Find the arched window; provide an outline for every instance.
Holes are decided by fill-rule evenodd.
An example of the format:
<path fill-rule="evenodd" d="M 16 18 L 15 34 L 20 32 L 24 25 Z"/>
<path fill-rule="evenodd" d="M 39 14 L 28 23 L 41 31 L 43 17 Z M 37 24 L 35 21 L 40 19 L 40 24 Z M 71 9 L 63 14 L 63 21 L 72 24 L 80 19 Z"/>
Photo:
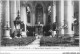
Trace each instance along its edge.
<path fill-rule="evenodd" d="M 37 4 L 36 7 L 35 11 L 36 9 L 36 13 L 35 17 L 36 15 L 36 20 L 35 24 L 38 24 L 39 21 L 41 25 L 42 23 L 43 25 L 43 6 L 41 4 Z"/>
<path fill-rule="evenodd" d="M 48 6 L 48 24 L 52 23 L 51 22 L 51 6 Z"/>
<path fill-rule="evenodd" d="M 29 6 L 26 7 L 27 17 L 27 22 L 30 23 L 31 17 L 30 16 L 30 11 L 31 13 L 30 8 Z"/>

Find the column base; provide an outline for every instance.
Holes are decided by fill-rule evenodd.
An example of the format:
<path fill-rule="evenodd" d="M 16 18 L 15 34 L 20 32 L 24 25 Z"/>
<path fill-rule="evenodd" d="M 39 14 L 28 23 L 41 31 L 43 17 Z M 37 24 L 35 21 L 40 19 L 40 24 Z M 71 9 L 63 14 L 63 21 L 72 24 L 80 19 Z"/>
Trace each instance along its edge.
<path fill-rule="evenodd" d="M 9 30 L 5 30 L 5 34 L 3 38 L 13 39 L 10 37 L 10 31 Z"/>
<path fill-rule="evenodd" d="M 4 37 L 2 38 L 9 39 L 13 39 L 10 37 Z"/>
<path fill-rule="evenodd" d="M 22 33 L 22 37 L 27 37 L 27 35 L 25 31 L 23 32 Z"/>

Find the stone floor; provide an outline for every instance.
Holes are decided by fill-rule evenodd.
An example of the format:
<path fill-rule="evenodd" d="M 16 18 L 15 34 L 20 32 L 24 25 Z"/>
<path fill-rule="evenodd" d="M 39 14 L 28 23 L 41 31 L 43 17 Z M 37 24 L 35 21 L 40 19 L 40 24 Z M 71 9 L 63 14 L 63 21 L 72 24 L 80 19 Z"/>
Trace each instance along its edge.
<path fill-rule="evenodd" d="M 35 40 L 27 46 L 30 47 L 39 47 L 40 45 L 40 40 L 42 36 L 43 35 L 37 35 Z"/>

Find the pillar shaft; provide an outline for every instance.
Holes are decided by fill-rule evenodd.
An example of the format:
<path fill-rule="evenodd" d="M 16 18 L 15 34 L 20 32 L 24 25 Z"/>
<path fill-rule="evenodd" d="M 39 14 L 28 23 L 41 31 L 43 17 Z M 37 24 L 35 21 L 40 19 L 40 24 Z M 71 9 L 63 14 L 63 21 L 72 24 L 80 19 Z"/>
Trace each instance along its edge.
<path fill-rule="evenodd" d="M 5 35 L 4 33 L 5 38 L 10 38 L 10 17 L 9 13 L 10 15 L 9 10 L 9 0 L 6 0 L 5 8 L 6 6 L 5 11 L 5 27 L 4 25 Z"/>
<path fill-rule="evenodd" d="M 52 12 L 52 24 L 56 22 L 56 2 L 53 1 Z M 52 34 L 54 37 L 56 33 L 56 31 L 53 31 Z M 53 27 L 53 26 L 52 25 L 52 27 Z"/>
<path fill-rule="evenodd" d="M 64 34 L 64 27 L 63 29 L 64 23 L 64 2 L 65 1 L 61 0 L 61 34 L 65 35 Z"/>
<path fill-rule="evenodd" d="M 46 25 L 46 17 L 47 13 L 46 15 L 47 11 L 45 7 L 44 9 L 43 16 L 43 25 Z"/>
<path fill-rule="evenodd" d="M 35 13 L 32 13 L 33 17 L 33 21 L 32 19 L 33 22 L 32 24 L 34 27 L 35 23 Z"/>
<path fill-rule="evenodd" d="M 11 19 L 10 22 L 11 20 L 11 32 L 12 34 L 15 30 L 14 21 L 16 18 L 18 14 L 18 9 L 20 12 L 20 0 L 12 0 L 14 1 L 10 1 L 10 13 L 11 17 L 10 15 Z"/>
<path fill-rule="evenodd" d="M 44 22 L 43 20 L 45 26 L 46 22 L 46 13 L 43 13 L 43 18 Z"/>
<path fill-rule="evenodd" d="M 5 22 L 6 20 L 5 24 L 7 25 L 8 23 L 8 28 L 10 26 L 9 21 L 10 23 L 10 19 L 9 15 L 10 17 L 9 12 L 9 0 L 7 0 L 6 3 L 6 8 L 5 12 L 6 10 L 5 14 L 6 18 L 5 16 Z"/>
<path fill-rule="evenodd" d="M 21 13 L 20 16 L 21 14 L 21 22 L 22 20 L 25 26 L 25 31 L 22 31 L 23 38 L 24 37 L 28 36 L 26 34 L 26 25 L 27 23 L 26 18 L 27 20 L 26 8 L 25 6 L 21 6 L 21 11 L 20 9 Z"/>
<path fill-rule="evenodd" d="M 14 21 L 15 20 L 17 16 L 16 5 L 16 0 L 12 1 L 10 1 L 10 13 L 11 17 L 10 15 L 11 19 L 10 22 L 11 20 L 11 32 L 12 34 L 15 30 Z"/>
<path fill-rule="evenodd" d="M 53 23 L 56 22 L 56 4 L 57 3 L 53 2 Z"/>
<path fill-rule="evenodd" d="M 31 7 L 33 8 L 29 10 L 31 10 L 31 22 L 32 26 L 35 26 L 35 7 Z"/>
<path fill-rule="evenodd" d="M 62 1 L 56 1 L 56 19 L 57 27 L 57 31 L 56 31 L 58 36 L 64 34 L 64 29 L 62 27 L 64 24 L 64 1 L 60 0 Z"/>
<path fill-rule="evenodd" d="M 79 43 L 80 41 L 80 0 L 79 2 Z M 80 44 L 79 45 L 80 47 Z"/>
<path fill-rule="evenodd" d="M 3 15 L 1 15 L 2 13 L 2 1 L 0 0 L 0 23 L 2 18 L 1 16 Z"/>
<path fill-rule="evenodd" d="M 20 0 L 16 0 L 16 10 L 17 12 L 20 11 Z"/>
<path fill-rule="evenodd" d="M 2 21 L 1 23 L 2 17 L 2 1 L 0 0 L 0 45 L 1 47 L 1 42 L 2 30 Z"/>
<path fill-rule="evenodd" d="M 66 24 L 63 24 L 67 26 L 66 27 L 64 33 L 70 35 L 68 36 L 72 36 L 73 32 L 72 29 L 73 17 L 73 5 L 72 0 L 67 0 L 66 2 L 65 0 L 64 7 L 65 5 L 64 14 L 64 23 Z"/>

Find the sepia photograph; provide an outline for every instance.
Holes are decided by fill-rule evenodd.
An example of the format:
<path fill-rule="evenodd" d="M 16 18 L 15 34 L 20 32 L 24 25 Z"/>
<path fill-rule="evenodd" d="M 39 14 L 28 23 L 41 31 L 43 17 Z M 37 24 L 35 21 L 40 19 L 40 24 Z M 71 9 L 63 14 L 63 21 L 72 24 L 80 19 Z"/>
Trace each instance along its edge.
<path fill-rule="evenodd" d="M 49 46 L 56 47 L 54 46 L 61 47 L 79 47 L 79 17 L 80 19 L 79 14 L 79 0 L 73 1 L 75 0 L 0 0 L 0 41 L 1 47 L 21 46 L 34 47 L 51 47 Z"/>

